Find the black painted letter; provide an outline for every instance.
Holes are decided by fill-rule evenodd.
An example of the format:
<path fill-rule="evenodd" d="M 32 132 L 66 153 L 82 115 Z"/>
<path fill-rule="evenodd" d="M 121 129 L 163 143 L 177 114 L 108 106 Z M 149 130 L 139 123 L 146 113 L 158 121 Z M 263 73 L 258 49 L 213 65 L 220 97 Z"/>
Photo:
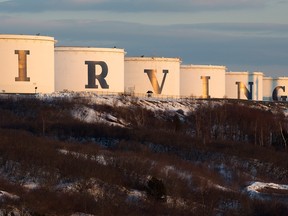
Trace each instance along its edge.
<path fill-rule="evenodd" d="M 240 96 L 241 91 L 243 91 L 245 95 L 248 100 L 252 100 L 253 90 L 253 84 L 255 83 L 251 82 L 248 82 L 250 88 L 250 92 L 247 88 L 242 82 L 236 82 L 236 84 L 238 87 L 237 94 L 238 92 L 238 99 L 241 99 L 241 94 Z"/>
<path fill-rule="evenodd" d="M 98 88 L 98 85 L 96 85 L 96 79 L 99 81 L 101 88 L 105 89 L 109 89 L 109 86 L 106 81 L 105 78 L 108 74 L 108 67 L 106 63 L 102 61 L 85 61 L 85 65 L 86 63 L 88 66 L 88 84 L 84 86 L 86 87 L 84 88 Z M 102 70 L 101 74 L 97 75 L 96 74 L 96 65 L 97 65 L 101 66 Z"/>
<path fill-rule="evenodd" d="M 284 93 L 285 91 L 285 86 L 278 86 L 273 90 L 272 97 L 273 101 L 278 101 L 278 92 L 281 88 L 282 89 Z M 283 97 L 281 97 L 283 101 L 286 101 L 286 98 L 282 96 Z"/>

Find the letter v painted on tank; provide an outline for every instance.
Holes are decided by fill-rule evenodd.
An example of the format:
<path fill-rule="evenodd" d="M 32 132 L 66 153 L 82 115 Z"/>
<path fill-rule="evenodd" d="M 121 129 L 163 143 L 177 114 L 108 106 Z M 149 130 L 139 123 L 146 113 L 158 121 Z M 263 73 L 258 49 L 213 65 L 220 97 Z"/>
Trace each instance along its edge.
<path fill-rule="evenodd" d="M 15 81 L 19 81 L 28 82 L 30 81 L 30 79 L 27 75 L 27 55 L 31 54 L 29 50 L 15 50 L 15 54 L 19 55 L 18 56 L 18 77 L 15 77 Z"/>
<path fill-rule="evenodd" d="M 164 74 L 161 85 L 160 87 L 156 76 L 157 70 L 145 69 L 144 70 L 144 74 L 145 72 L 148 76 L 151 84 L 153 88 L 155 93 L 157 94 L 161 94 L 164 86 L 167 75 L 169 71 L 167 70 L 163 70 L 163 74 Z"/>
<path fill-rule="evenodd" d="M 86 63 L 88 66 L 88 84 L 84 86 L 86 87 L 84 88 L 93 88 L 98 89 L 98 85 L 96 85 L 96 81 L 97 79 L 102 89 L 109 89 L 109 85 L 108 85 L 106 80 L 104 79 L 107 77 L 108 73 L 108 68 L 107 64 L 103 61 L 85 61 L 85 65 Z M 99 75 L 96 75 L 96 65 L 98 65 L 101 67 L 102 71 Z"/>

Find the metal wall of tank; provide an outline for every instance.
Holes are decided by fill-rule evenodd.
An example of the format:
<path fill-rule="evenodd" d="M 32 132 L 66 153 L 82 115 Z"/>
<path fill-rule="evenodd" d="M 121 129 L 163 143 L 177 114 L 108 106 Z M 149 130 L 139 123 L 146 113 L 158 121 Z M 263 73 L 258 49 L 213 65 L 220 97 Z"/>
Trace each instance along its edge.
<path fill-rule="evenodd" d="M 236 99 L 240 99 L 259 100 L 263 100 L 263 73 L 261 72 L 255 72 L 251 73 L 247 72 L 226 72 L 226 96 L 227 98 Z"/>
<path fill-rule="evenodd" d="M 123 49 L 109 48 L 73 47 L 55 47 L 55 91 L 61 91 L 65 90 L 72 91 L 79 91 L 124 92 L 124 57 L 125 53 Z"/>
<path fill-rule="evenodd" d="M 280 77 L 276 78 L 268 77 L 264 77 L 263 80 L 263 100 L 270 101 L 287 101 L 288 91 L 288 77 Z"/>
<path fill-rule="evenodd" d="M 55 41 L 53 37 L 32 35 L 1 35 L 0 36 L 0 63 L 1 67 L 0 74 L 0 93 L 33 93 L 37 92 L 46 93 L 50 93 L 54 91 L 54 47 Z"/>
<path fill-rule="evenodd" d="M 180 64 L 181 62 L 179 58 L 172 58 L 150 57 L 126 57 L 125 60 L 125 92 L 131 94 L 129 93 L 134 93 L 145 94 L 148 92 L 152 92 L 157 95 L 163 95 L 180 96 Z"/>
<path fill-rule="evenodd" d="M 199 98 L 223 98 L 225 95 L 225 80 L 226 66 L 200 65 L 182 65 L 180 71 L 180 92 L 181 96 L 189 96 Z"/>
<path fill-rule="evenodd" d="M 0 72 L 1 77 L 0 82 L 0 93 L 49 93 L 66 90 L 71 91 L 89 91 L 119 93 L 134 93 L 147 94 L 147 92 L 153 92 L 152 94 L 172 96 L 183 96 L 187 97 L 192 96 L 198 98 L 226 98 L 260 100 L 275 101 L 287 101 L 288 92 L 288 77 L 280 77 L 276 78 L 264 77 L 262 72 L 226 72 L 226 66 L 202 65 L 181 65 L 181 60 L 177 58 L 151 57 L 125 57 L 125 49 L 108 48 L 74 47 L 54 47 L 56 41 L 53 37 L 36 35 L 18 35 L 0 34 L 0 64 L 2 68 Z"/>

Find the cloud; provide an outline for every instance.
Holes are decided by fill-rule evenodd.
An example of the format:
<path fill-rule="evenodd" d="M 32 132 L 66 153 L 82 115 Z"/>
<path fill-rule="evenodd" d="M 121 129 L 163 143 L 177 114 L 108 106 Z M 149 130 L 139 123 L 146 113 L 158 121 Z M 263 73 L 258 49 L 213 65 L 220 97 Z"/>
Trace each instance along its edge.
<path fill-rule="evenodd" d="M 236 10 L 246 8 L 265 7 L 270 2 L 274 2 L 271 0 L 176 0 L 120 0 L 51 0 L 13 0 L 9 0 L 4 2 L 0 2 L 0 11 L 5 12 L 32 12 L 55 11 L 70 11 L 87 10 L 104 11 L 127 12 L 187 12 L 191 11 L 195 12 L 199 11 L 216 10 L 223 10 L 232 9 Z"/>
<path fill-rule="evenodd" d="M 233 66 L 233 68 L 248 70 L 254 69 L 263 70 L 266 68 L 273 68 L 276 72 L 278 68 L 287 68 L 288 73 L 288 43 L 287 39 L 288 35 L 288 24 L 262 24 L 252 23 L 248 24 L 242 23 L 222 23 L 216 24 L 212 23 L 179 25 L 148 25 L 135 23 L 108 21 L 104 22 L 95 20 L 50 20 L 20 19 L 10 16 L 0 16 L 1 24 L 1 32 L 9 34 L 38 34 L 52 36 L 58 41 L 57 46 L 72 46 L 113 47 L 124 48 L 128 56 L 149 56 L 180 57 L 185 64 L 211 64 Z"/>

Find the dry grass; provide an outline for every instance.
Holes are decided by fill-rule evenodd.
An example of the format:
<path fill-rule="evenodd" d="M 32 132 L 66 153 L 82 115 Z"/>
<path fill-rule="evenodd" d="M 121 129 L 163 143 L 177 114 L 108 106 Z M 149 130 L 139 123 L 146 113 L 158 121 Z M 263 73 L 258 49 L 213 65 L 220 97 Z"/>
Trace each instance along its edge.
<path fill-rule="evenodd" d="M 32 99 L 15 101 L 9 100 L 0 100 L 0 166 L 3 176 L 0 182 L 1 189 L 20 196 L 20 200 L 11 204 L 20 207 L 26 207 L 36 214 L 68 215 L 74 212 L 82 212 L 99 215 L 211 215 L 221 212 L 229 212 L 229 215 L 237 215 L 241 209 L 241 215 L 253 215 L 254 211 L 268 203 L 254 202 L 240 192 L 240 187 L 250 176 L 238 180 L 246 170 L 234 170 L 232 159 L 237 162 L 248 161 L 252 158 L 264 163 L 271 163 L 270 172 L 287 166 L 287 151 L 279 152 L 274 146 L 282 147 L 283 142 L 275 140 L 273 146 L 259 145 L 259 139 L 255 141 L 254 133 L 250 126 L 252 117 L 258 115 L 257 119 L 267 118 L 272 126 L 274 120 L 279 118 L 265 112 L 257 114 L 257 110 L 227 105 L 216 107 L 207 106 L 197 110 L 196 114 L 192 114 L 183 122 L 179 122 L 176 117 L 163 111 L 156 114 L 139 106 L 125 108 L 121 107 L 91 105 L 85 100 L 70 101 L 62 100 L 51 102 Z M 129 128 L 112 127 L 105 124 L 90 124 L 73 119 L 70 114 L 76 102 L 76 106 L 89 106 L 95 110 L 108 112 L 130 123 Z M 147 176 L 160 179 L 168 197 L 176 201 L 172 204 L 160 202 L 152 198 L 136 202 L 127 202 L 127 190 L 137 190 L 147 194 Z M 67 182 L 80 184 L 79 188 L 72 192 L 56 191 L 57 186 Z M 20 185 L 27 179 L 35 179 L 41 186 L 34 190 L 26 190 Z M 218 168 L 222 165 L 232 168 L 232 179 L 235 184 L 229 183 Z M 96 197 L 88 192 L 92 188 L 91 179 L 104 191 L 104 196 Z M 258 168 L 254 177 L 272 179 L 267 172 L 267 167 Z M 103 147 L 96 142 L 97 138 L 115 140 L 116 144 Z M 236 141 L 232 139 L 233 131 L 240 127 L 241 132 Z M 90 160 L 98 156 L 104 158 L 107 164 L 102 164 L 95 160 Z M 258 120 L 256 133 L 258 138 L 261 129 L 262 121 Z M 231 128 L 225 132 L 220 128 L 229 123 Z M 214 125 L 218 126 L 217 137 L 212 129 Z M 65 155 L 58 151 L 64 149 L 69 153 Z M 228 190 L 218 189 L 217 186 L 225 186 Z M 197 131 L 196 137 L 191 134 L 193 130 Z M 284 173 L 282 182 L 288 178 Z M 177 206 L 181 199 L 182 207 Z M 281 191 L 285 196 L 287 191 Z M 83 155 L 78 157 L 74 153 Z M 232 209 L 230 203 L 234 203 Z M 204 122 L 208 123 L 205 128 Z M 167 119 L 163 118 L 167 114 Z"/>

